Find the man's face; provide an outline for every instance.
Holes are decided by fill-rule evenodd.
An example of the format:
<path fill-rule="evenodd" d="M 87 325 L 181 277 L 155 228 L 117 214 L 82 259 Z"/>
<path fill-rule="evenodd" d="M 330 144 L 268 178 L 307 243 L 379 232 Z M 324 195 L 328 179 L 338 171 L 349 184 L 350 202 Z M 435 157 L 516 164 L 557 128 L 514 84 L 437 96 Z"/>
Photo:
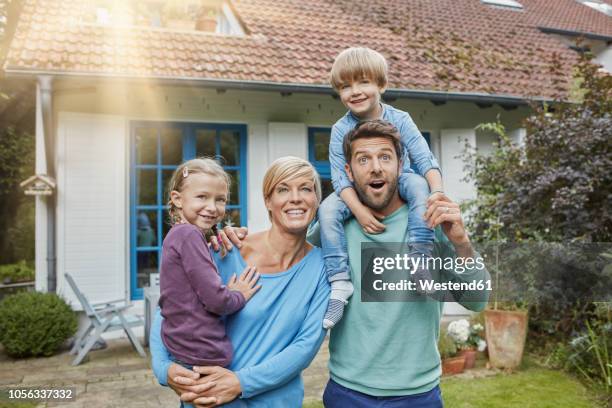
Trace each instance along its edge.
<path fill-rule="evenodd" d="M 390 140 L 384 137 L 371 137 L 354 140 L 351 145 L 352 154 L 350 162 L 345 167 L 350 180 L 354 182 L 354 187 L 361 201 L 370 208 L 376 211 L 381 211 L 386 208 L 397 193 L 397 182 L 400 163 L 393 144 Z"/>

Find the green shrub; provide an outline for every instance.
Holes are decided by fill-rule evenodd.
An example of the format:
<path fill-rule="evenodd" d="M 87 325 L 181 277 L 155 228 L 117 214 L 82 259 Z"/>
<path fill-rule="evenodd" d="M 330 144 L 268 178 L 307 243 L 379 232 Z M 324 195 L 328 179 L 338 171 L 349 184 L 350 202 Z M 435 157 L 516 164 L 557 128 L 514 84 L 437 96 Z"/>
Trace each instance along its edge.
<path fill-rule="evenodd" d="M 457 348 L 454 340 L 447 334 L 446 330 L 441 330 L 438 341 L 438 350 L 440 354 L 441 359 L 444 359 L 456 356 L 457 352 Z"/>
<path fill-rule="evenodd" d="M 4 265 L 0 265 L 0 283 L 5 283 L 3 284 L 22 282 L 33 281 L 35 278 L 35 272 L 33 268 L 28 265 L 25 261 L 21 261 L 17 263 Z"/>
<path fill-rule="evenodd" d="M 15 357 L 40 356 L 50 356 L 58 349 L 60 345 L 75 333 L 77 328 L 77 320 L 76 315 L 65 301 L 54 293 L 24 292 L 8 296 L 0 302 L 0 341 L 9 355 Z"/>

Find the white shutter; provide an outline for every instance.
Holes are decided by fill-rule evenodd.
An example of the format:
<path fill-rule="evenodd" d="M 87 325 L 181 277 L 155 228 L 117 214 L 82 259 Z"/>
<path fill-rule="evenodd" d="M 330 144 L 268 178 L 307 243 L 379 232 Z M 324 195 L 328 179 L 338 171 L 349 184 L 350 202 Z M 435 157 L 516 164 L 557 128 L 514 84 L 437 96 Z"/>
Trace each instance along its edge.
<path fill-rule="evenodd" d="M 124 119 L 115 117 L 85 114 L 60 114 L 58 125 L 58 291 L 70 301 L 75 309 L 80 309 L 80 305 L 64 278 L 64 273 L 70 273 L 82 292 L 93 303 L 123 298 L 127 297 L 128 251 L 127 238 L 129 229 L 126 194 L 127 165 L 126 154 L 126 123 Z"/>

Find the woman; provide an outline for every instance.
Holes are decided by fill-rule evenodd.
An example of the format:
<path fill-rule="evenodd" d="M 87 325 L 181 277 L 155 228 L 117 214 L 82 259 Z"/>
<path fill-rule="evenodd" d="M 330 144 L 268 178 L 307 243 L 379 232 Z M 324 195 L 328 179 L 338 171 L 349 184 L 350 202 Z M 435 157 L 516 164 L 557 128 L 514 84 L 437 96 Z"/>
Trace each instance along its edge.
<path fill-rule="evenodd" d="M 322 343 L 325 333 L 322 327 L 323 316 L 328 302 L 329 288 L 324 272 L 321 250 L 306 242 L 307 227 L 315 216 L 321 199 L 321 190 L 319 176 L 309 162 L 295 157 L 285 157 L 274 161 L 264 176 L 263 193 L 271 225 L 271 229 L 248 236 L 242 243 L 240 250 L 229 251 L 223 259 L 216 259 L 222 279 L 227 282 L 232 274 L 242 272 L 247 265 L 255 266 L 260 274 L 261 289 L 241 311 L 227 318 L 226 329 L 234 350 L 234 357 L 228 369 L 220 367 L 193 367 L 199 375 L 172 362 L 160 338 L 161 316 L 158 312 L 151 330 L 151 348 L 153 367 L 156 376 L 162 385 L 168 384 L 187 401 L 206 406 L 234 401 L 226 406 L 237 407 L 301 407 L 304 391 L 300 374 L 310 363 Z"/>

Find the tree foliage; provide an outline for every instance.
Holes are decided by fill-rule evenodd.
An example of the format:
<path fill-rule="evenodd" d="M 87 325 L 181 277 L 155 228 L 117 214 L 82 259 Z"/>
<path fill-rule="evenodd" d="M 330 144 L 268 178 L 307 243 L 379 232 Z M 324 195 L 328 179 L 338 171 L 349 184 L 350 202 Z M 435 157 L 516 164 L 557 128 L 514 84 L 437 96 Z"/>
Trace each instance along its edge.
<path fill-rule="evenodd" d="M 583 329 L 584 323 L 593 314 L 592 289 L 604 282 L 609 281 L 611 276 L 601 266 L 602 254 L 592 256 L 580 251 L 569 251 L 569 244 L 596 248 L 592 243 L 612 242 L 612 216 L 609 208 L 612 197 L 612 76 L 598 73 L 598 67 L 590 63 L 588 55 L 583 55 L 576 68 L 576 82 L 581 100 L 533 106 L 533 114 L 525 121 L 526 135 L 522 143 L 518 143 L 507 136 L 501 121 L 482 125 L 478 129 L 496 134 L 499 138 L 491 154 L 483 155 L 469 145 L 463 155 L 467 162 L 468 180 L 473 181 L 477 189 L 477 198 L 468 204 L 470 217 L 468 223 L 476 241 L 487 242 L 495 241 L 521 245 L 536 242 L 562 243 L 566 250 L 556 250 L 552 243 L 547 256 L 533 257 L 533 251 L 527 251 L 520 268 L 516 270 L 520 278 L 531 285 L 529 304 L 531 334 L 568 336 L 574 331 Z M 538 268 L 529 269 L 531 264 L 539 264 Z"/>
<path fill-rule="evenodd" d="M 480 129 L 495 132 L 500 139 L 491 155 L 482 155 L 469 146 L 465 153 L 469 180 L 475 183 L 479 198 L 471 203 L 471 226 L 476 238 L 491 240 L 501 237 L 512 242 L 535 239 L 557 241 L 612 242 L 612 215 L 609 204 L 612 199 L 612 76 L 599 74 L 596 67 L 584 55 L 577 67 L 577 78 L 583 99 L 577 103 L 561 102 L 552 105 L 534 106 L 534 114 L 526 120 L 527 133 L 523 144 L 517 144 L 507 136 L 501 123 L 481 125 Z"/>

